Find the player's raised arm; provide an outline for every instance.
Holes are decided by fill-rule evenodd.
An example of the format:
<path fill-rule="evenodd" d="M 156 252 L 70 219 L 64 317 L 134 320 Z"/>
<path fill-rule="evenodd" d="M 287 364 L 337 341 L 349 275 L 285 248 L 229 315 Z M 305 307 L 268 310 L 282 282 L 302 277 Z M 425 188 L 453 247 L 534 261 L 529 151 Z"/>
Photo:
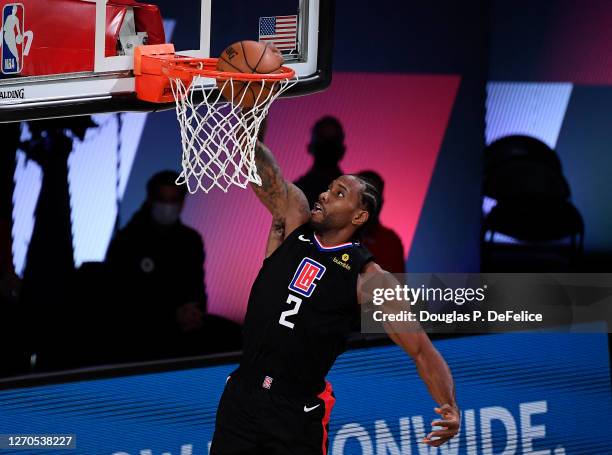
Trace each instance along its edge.
<path fill-rule="evenodd" d="M 255 161 L 258 173 L 262 180 L 262 185 L 250 184 L 259 199 L 274 217 L 282 214 L 286 210 L 288 194 L 288 183 L 283 177 L 279 166 L 275 158 L 265 144 L 261 141 L 257 141 L 255 149 Z"/>
<path fill-rule="evenodd" d="M 458 407 L 456 403 L 454 383 L 451 372 L 446 362 L 433 345 L 427 335 L 421 328 L 418 322 L 393 322 L 383 322 L 384 328 L 390 338 L 412 357 L 416 365 L 419 375 L 426 385 L 432 397 L 440 405 L 434 409 L 441 417 L 433 422 L 431 425 L 442 428 L 431 432 L 422 441 L 429 445 L 437 447 L 454 437 L 458 433 L 460 424 L 460 416 Z M 360 303 L 371 301 L 369 297 L 372 292 L 371 286 L 375 286 L 394 289 L 398 283 L 394 276 L 384 271 L 378 264 L 371 262 L 365 266 L 358 284 L 358 292 Z M 398 314 L 405 306 L 393 300 L 383 304 L 382 309 L 384 313 Z M 412 324 L 411 328 L 405 325 Z"/>
<path fill-rule="evenodd" d="M 310 215 L 308 203 L 302 191 L 293 184 L 285 180 L 278 164 L 272 153 L 263 142 L 258 141 L 255 148 L 255 161 L 258 173 L 262 180 L 262 185 L 250 184 L 259 199 L 273 216 L 273 228 L 282 240 L 296 228 L 308 221 Z"/>

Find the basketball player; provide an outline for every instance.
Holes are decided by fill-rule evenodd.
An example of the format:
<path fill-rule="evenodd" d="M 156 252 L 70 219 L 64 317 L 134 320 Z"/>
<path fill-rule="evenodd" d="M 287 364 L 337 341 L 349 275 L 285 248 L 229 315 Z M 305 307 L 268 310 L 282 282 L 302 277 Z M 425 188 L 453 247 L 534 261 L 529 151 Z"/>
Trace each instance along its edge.
<path fill-rule="evenodd" d="M 304 194 L 293 184 L 284 180 L 273 156 L 263 143 L 257 142 L 256 165 L 263 182 L 261 186 L 252 185 L 257 196 L 274 217 L 266 246 L 266 258 L 251 290 L 244 328 L 243 358 L 238 369 L 229 376 L 217 412 L 216 426 L 210 453 L 214 455 L 237 454 L 326 454 L 328 423 L 334 400 L 331 385 L 324 379 L 337 357 L 343 352 L 353 310 L 359 299 L 361 282 L 364 274 L 378 274 L 384 279 L 384 271 L 374 262 L 370 253 L 356 240 L 360 230 L 375 216 L 380 205 L 380 196 L 371 184 L 355 176 L 343 175 L 333 181 L 311 210 Z M 422 441 L 432 446 L 439 446 L 457 434 L 460 418 L 449 368 L 423 331 L 399 332 L 388 326 L 389 336 L 412 357 L 421 376 L 438 406 L 434 410 L 442 417 L 431 424 L 442 428 L 430 432 Z"/>

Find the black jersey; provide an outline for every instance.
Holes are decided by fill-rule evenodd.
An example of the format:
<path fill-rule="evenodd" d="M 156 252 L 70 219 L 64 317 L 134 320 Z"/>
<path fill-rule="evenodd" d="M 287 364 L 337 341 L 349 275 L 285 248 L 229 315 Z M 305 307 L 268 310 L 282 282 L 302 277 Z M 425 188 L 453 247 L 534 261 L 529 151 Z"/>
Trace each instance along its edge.
<path fill-rule="evenodd" d="M 333 247 L 323 247 L 307 223 L 292 232 L 270 257 L 266 258 L 251 290 L 245 322 L 243 358 L 240 368 L 258 372 L 293 385 L 302 390 L 316 390 L 324 386 L 324 379 L 335 360 L 345 349 L 345 344 L 357 306 L 357 284 L 358 276 L 364 265 L 374 257 L 358 242 L 351 242 Z"/>

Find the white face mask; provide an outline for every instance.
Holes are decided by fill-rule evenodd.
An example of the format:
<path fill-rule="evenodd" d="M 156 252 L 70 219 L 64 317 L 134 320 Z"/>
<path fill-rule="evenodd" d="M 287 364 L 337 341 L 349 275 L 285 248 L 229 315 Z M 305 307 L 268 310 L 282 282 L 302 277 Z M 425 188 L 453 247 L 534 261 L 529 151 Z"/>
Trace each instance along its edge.
<path fill-rule="evenodd" d="M 154 202 L 152 205 L 151 214 L 153 219 L 159 224 L 163 226 L 168 226 L 172 225 L 177 222 L 179 218 L 181 207 L 178 205 L 170 203 L 166 203 Z"/>

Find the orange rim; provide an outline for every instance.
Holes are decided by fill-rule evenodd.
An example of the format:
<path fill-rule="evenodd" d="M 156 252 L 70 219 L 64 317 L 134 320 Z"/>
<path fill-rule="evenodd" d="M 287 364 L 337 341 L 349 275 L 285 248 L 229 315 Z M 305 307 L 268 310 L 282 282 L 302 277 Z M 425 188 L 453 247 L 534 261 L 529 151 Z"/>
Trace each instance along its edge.
<path fill-rule="evenodd" d="M 280 66 L 281 73 L 255 73 L 225 72 L 216 70 L 217 58 L 198 58 L 174 56 L 174 58 L 165 60 L 163 65 L 168 71 L 168 76 L 179 78 L 188 74 L 214 78 L 218 80 L 260 81 L 278 81 L 288 79 L 295 77 L 295 71 L 288 67 Z"/>
<path fill-rule="evenodd" d="M 176 101 L 170 81 L 181 81 L 187 86 L 191 85 L 193 78 L 199 76 L 213 78 L 219 81 L 228 81 L 232 80 L 248 82 L 258 81 L 273 82 L 291 79 L 295 77 L 295 70 L 281 65 L 279 73 L 253 73 L 225 72 L 216 70 L 218 58 L 196 58 L 176 55 L 172 44 L 137 46 L 134 52 L 134 64 L 135 86 L 137 97 L 142 100 L 155 103 L 168 103 Z"/>

